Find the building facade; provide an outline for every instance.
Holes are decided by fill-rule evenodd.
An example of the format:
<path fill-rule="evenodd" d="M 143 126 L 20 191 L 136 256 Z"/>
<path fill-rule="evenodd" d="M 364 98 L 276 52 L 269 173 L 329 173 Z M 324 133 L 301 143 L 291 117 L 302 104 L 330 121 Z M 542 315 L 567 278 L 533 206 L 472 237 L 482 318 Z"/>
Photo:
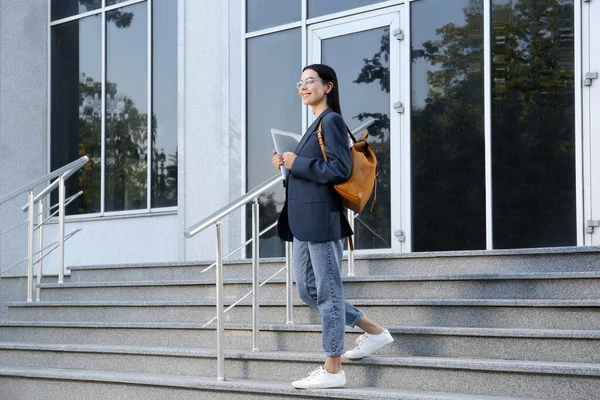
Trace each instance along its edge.
<path fill-rule="evenodd" d="M 350 128 L 371 116 L 370 139 L 379 159 L 377 198 L 372 212 L 366 210 L 355 220 L 356 251 L 366 254 L 508 249 L 600 245 L 600 168 L 600 116 L 593 112 L 600 103 L 600 57 L 592 44 L 600 38 L 600 0 L 444 0 L 386 1 L 364 0 L 237 0 L 225 1 L 159 0 L 3 0 L 0 4 L 0 197 L 86 153 L 92 161 L 67 183 L 67 196 L 84 191 L 68 208 L 67 231 L 84 228 L 67 243 L 66 265 L 193 261 L 214 259 L 214 233 L 212 228 L 188 241 L 182 231 L 276 174 L 271 165 L 271 127 L 302 134 L 313 119 L 294 88 L 304 65 L 323 62 L 338 71 L 343 116 Z M 2 237 L 1 263 L 4 270 L 25 256 L 26 233 L 18 229 Z M 226 248 L 234 249 L 247 237 L 249 213 L 242 209 L 224 220 Z M 284 201 L 282 187 L 260 197 L 261 229 L 273 223 Z M 24 220 L 22 198 L 1 206 L 3 230 Z M 266 257 L 283 256 L 283 246 L 272 229 L 261 238 L 261 254 Z M 45 241 L 55 241 L 56 224 L 46 228 Z M 53 256 L 48 256 L 47 271 L 57 268 Z M 10 273 L 23 273 L 23 265 Z"/>

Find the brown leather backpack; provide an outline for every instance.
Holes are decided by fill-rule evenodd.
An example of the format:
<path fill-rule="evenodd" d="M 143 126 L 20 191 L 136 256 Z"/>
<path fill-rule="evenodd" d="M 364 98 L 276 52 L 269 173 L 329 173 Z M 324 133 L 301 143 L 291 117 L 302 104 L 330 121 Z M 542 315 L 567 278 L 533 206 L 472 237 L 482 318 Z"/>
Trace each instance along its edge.
<path fill-rule="evenodd" d="M 376 186 L 378 171 L 378 164 L 375 153 L 371 147 L 366 141 L 369 132 L 365 130 L 358 142 L 349 131 L 349 135 L 353 142 L 353 144 L 350 150 L 352 158 L 352 169 L 351 174 L 348 180 L 342 183 L 334 185 L 334 188 L 339 195 L 344 206 L 345 207 L 358 213 L 360 213 L 366 204 L 375 188 L 375 194 L 371 208 L 371 212 L 376 199 Z M 317 131 L 318 138 L 323 156 L 326 162 L 328 161 L 325 152 L 321 123 Z"/>

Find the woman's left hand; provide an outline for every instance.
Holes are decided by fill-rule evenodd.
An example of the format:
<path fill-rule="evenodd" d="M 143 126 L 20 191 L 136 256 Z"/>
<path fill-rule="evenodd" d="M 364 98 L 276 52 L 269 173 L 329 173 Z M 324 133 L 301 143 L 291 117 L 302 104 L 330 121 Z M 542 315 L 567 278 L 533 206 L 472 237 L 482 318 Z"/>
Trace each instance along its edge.
<path fill-rule="evenodd" d="M 292 166 L 297 155 L 295 153 L 291 152 L 285 152 L 282 157 L 283 157 L 283 161 L 285 166 L 288 170 L 292 170 Z"/>

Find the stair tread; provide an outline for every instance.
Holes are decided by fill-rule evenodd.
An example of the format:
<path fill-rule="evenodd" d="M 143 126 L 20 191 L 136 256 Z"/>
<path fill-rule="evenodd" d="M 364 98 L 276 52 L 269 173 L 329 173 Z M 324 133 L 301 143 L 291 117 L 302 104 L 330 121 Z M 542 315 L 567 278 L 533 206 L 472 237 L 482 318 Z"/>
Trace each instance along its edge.
<path fill-rule="evenodd" d="M 501 337 L 587 339 L 600 339 L 600 330 L 535 329 L 493 328 L 463 327 L 412 326 L 385 326 L 390 332 L 396 334 L 466 336 Z M 138 329 L 142 328 L 155 329 L 183 329 L 214 330 L 214 326 L 203 327 L 204 323 L 154 322 L 92 322 L 50 321 L 0 321 L 0 327 L 48 327 L 81 328 L 133 328 Z M 311 324 L 299 324 L 295 325 L 279 324 L 261 324 L 260 331 L 284 331 L 299 332 L 303 331 L 318 332 L 322 329 L 321 325 Z M 251 330 L 253 325 L 246 323 L 225 323 L 225 330 Z M 346 328 L 347 332 L 361 333 L 358 328 Z"/>
<path fill-rule="evenodd" d="M 366 299 L 346 299 L 354 305 L 375 306 L 457 306 L 520 307 L 600 307 L 600 299 L 490 299 L 486 298 L 468 299 Z M 85 307 L 94 306 L 137 306 L 141 307 L 156 306 L 213 306 L 216 300 L 206 299 L 204 300 L 162 301 L 143 300 L 139 301 L 84 301 L 18 302 L 4 303 L 8 306 L 20 307 L 77 306 Z M 260 306 L 286 306 L 286 300 L 262 300 Z M 299 300 L 295 300 L 292 305 L 302 307 L 308 307 Z M 228 305 L 234 303 L 238 299 L 226 299 L 223 304 Z M 249 298 L 247 301 L 240 304 L 240 306 L 248 306 L 252 304 Z"/>
<path fill-rule="evenodd" d="M 171 375 L 85 370 L 24 367 L 8 367 L 0 366 L 0 376 L 13 376 L 44 379 L 65 379 L 70 380 L 159 386 L 177 388 L 221 390 L 225 391 L 254 393 L 277 394 L 289 396 L 307 396 L 329 398 L 380 399 L 447 400 L 527 400 L 522 398 L 435 392 L 416 390 L 406 390 L 375 387 L 347 387 L 334 390 L 296 390 L 287 382 L 229 379 L 219 381 L 213 377 Z"/>
<path fill-rule="evenodd" d="M 443 281 L 454 281 L 521 280 L 549 280 L 572 279 L 600 279 L 600 271 L 578 271 L 576 272 L 530 272 L 508 273 L 486 273 L 464 274 L 430 274 L 408 275 L 376 275 L 345 277 L 341 278 L 346 282 L 420 282 Z M 210 285 L 215 283 L 215 278 L 207 276 L 207 279 L 182 280 L 170 280 L 166 279 L 158 280 L 128 281 L 103 281 L 93 282 L 43 283 L 37 286 L 41 288 L 79 287 L 83 288 L 100 287 L 156 286 L 177 286 Z M 224 278 L 224 284 L 251 284 L 251 278 Z M 285 278 L 280 277 L 272 279 L 269 283 L 285 283 Z"/>
<path fill-rule="evenodd" d="M 387 356 L 368 357 L 358 361 L 348 361 L 347 365 L 355 364 L 456 369 L 553 374 L 595 376 L 600 376 L 600 364 L 587 363 L 537 361 L 441 357 L 419 356 Z M 40 344 L 8 342 L 0 344 L 0 350 L 42 351 L 107 354 L 125 354 L 183 357 L 216 358 L 216 349 L 210 348 L 179 348 L 148 346 L 127 346 L 105 345 L 71 344 Z M 271 351 L 257 352 L 249 351 L 239 350 L 225 350 L 225 359 L 232 359 L 275 361 L 313 362 L 318 363 L 322 362 L 323 356 L 320 352 Z"/>

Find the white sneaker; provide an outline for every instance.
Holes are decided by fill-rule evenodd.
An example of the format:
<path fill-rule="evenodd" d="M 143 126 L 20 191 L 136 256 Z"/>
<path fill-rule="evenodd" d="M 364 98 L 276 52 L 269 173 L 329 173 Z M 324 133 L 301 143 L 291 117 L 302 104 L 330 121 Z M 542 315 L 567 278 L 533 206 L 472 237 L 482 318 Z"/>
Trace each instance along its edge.
<path fill-rule="evenodd" d="M 384 329 L 382 333 L 375 335 L 365 333 L 356 340 L 357 347 L 344 353 L 344 357 L 351 359 L 359 359 L 368 356 L 372 354 L 386 345 L 392 343 L 394 340 L 388 330 Z"/>
<path fill-rule="evenodd" d="M 335 374 L 330 373 L 322 366 L 312 372 L 305 378 L 292 382 L 292 386 L 297 389 L 323 389 L 343 387 L 346 383 L 346 377 L 343 370 Z"/>

